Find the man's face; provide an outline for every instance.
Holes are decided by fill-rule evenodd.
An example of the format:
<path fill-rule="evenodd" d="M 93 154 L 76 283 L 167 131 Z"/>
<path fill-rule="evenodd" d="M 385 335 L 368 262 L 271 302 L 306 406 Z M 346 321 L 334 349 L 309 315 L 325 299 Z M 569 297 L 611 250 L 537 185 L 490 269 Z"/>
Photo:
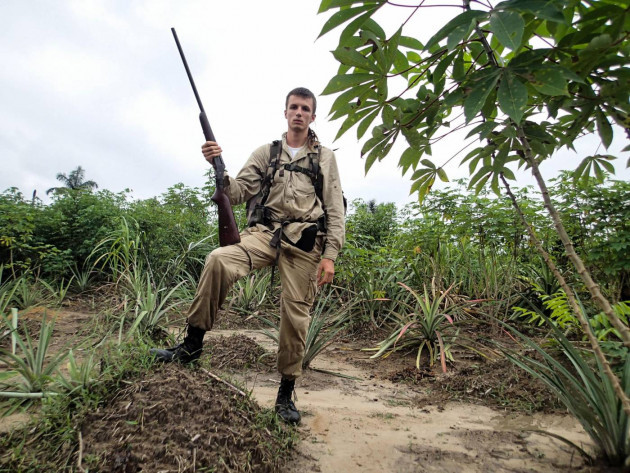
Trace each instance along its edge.
<path fill-rule="evenodd" d="M 303 98 L 305 97 L 291 95 L 289 98 L 287 108 L 285 111 L 285 117 L 287 120 L 289 129 L 292 131 L 299 132 L 306 130 L 315 119 L 315 115 L 313 112 L 313 102 L 312 98 Z"/>

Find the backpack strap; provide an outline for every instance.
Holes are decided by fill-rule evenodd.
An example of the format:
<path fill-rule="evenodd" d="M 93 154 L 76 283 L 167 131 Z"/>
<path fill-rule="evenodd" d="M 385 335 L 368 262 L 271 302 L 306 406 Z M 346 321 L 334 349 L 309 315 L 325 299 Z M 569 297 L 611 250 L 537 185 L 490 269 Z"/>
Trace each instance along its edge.
<path fill-rule="evenodd" d="M 269 162 L 261 183 L 261 187 L 259 193 L 248 201 L 246 206 L 247 210 L 248 226 L 253 226 L 258 223 L 267 224 L 269 219 L 268 212 L 265 206 L 267 200 L 270 193 L 270 189 L 273 183 L 276 172 L 278 168 L 282 149 L 282 141 L 278 140 L 274 140 L 270 146 L 270 151 Z"/>
<path fill-rule="evenodd" d="M 263 206 L 265 204 L 270 192 L 270 189 L 273 184 L 276 172 L 279 166 L 279 163 L 282 150 L 282 141 L 278 140 L 274 140 L 270 146 L 270 157 L 266 175 L 263 179 L 261 187 L 261 199 L 259 203 Z"/>
<path fill-rule="evenodd" d="M 309 153 L 308 155 L 310 162 L 310 172 L 308 174 L 311 178 L 315 191 L 317 197 L 323 204 L 323 180 L 320 172 L 321 144 L 315 144 L 316 152 L 314 153 Z"/>

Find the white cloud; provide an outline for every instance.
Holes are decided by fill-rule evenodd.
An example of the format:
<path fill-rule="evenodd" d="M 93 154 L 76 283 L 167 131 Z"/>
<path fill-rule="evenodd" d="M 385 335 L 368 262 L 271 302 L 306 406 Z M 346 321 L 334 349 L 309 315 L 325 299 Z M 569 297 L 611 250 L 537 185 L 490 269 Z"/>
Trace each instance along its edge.
<path fill-rule="evenodd" d="M 51 93 L 62 95 L 65 99 L 69 98 L 82 99 L 83 94 L 98 95 L 118 82 L 120 74 L 118 65 L 109 58 L 100 57 L 80 49 L 76 46 L 67 44 L 59 45 L 46 45 L 28 55 L 29 68 L 25 72 L 41 83 L 42 88 L 52 88 Z"/>

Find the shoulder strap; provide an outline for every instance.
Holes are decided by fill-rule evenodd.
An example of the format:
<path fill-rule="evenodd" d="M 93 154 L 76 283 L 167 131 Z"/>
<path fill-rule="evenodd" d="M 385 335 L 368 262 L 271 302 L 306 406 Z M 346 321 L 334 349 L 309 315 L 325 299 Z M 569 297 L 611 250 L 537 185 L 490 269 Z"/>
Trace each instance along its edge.
<path fill-rule="evenodd" d="M 268 165 L 266 178 L 268 178 L 270 185 L 274 181 L 275 173 L 278 168 L 278 166 L 282 149 L 282 140 L 274 140 L 270 146 L 270 150 L 269 165 Z"/>
<path fill-rule="evenodd" d="M 273 183 L 276 171 L 277 171 L 280 159 L 282 148 L 282 140 L 274 140 L 270 146 L 270 151 L 269 162 L 266 174 L 262 181 L 261 192 L 261 197 L 260 204 L 264 206 L 270 192 L 270 188 Z"/>
<path fill-rule="evenodd" d="M 321 145 L 317 144 L 316 147 L 317 153 L 309 153 L 311 170 L 311 179 L 317 196 L 322 203 L 323 201 L 322 195 L 323 191 L 323 180 L 320 173 L 320 165 L 321 149 Z"/>

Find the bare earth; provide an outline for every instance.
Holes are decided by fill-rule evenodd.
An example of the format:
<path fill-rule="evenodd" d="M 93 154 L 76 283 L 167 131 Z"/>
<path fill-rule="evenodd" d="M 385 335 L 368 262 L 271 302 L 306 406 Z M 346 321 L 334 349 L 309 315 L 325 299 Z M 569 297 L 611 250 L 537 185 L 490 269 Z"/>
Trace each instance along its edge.
<path fill-rule="evenodd" d="M 542 430 L 561 435 L 588 450 L 589 438 L 572 416 L 545 414 L 528 415 L 511 413 L 473 404 L 452 402 L 435 406 L 414 407 L 418 388 L 376 377 L 367 370 L 342 360 L 349 357 L 367 358 L 366 354 L 357 350 L 330 348 L 313 363 L 313 368 L 341 373 L 359 379 L 346 379 L 307 369 L 296 388 L 298 399 L 296 404 L 303 414 L 300 430 L 304 438 L 287 471 L 299 473 L 314 471 L 327 472 L 512 472 L 554 472 L 589 471 L 581 458 L 574 450 L 558 440 L 526 430 Z M 262 406 L 272 406 L 277 392 L 277 374 L 248 372 L 243 382 Z M 256 332 L 250 331 L 245 334 L 271 350 L 268 340 Z"/>
<path fill-rule="evenodd" d="M 261 466 L 250 465 L 254 471 L 319 472 L 485 472 L 598 472 L 605 471 L 587 466 L 576 451 L 560 441 L 533 431 L 541 430 L 560 435 L 592 452 L 588 437 L 573 417 L 552 411 L 530 415 L 502 409 L 494 402 L 484 402 L 484 396 L 493 390 L 484 384 L 486 367 L 482 365 L 480 378 L 467 378 L 481 394 L 479 404 L 448 400 L 444 386 L 463 380 L 465 371 L 447 376 L 426 372 L 410 383 L 397 380 L 405 372 L 400 360 L 376 361 L 359 349 L 361 344 L 342 341 L 326 349 L 297 383 L 297 405 L 304 417 L 298 431 L 302 439 L 287 463 L 274 461 L 255 448 L 266 443 L 264 432 L 252 434 L 253 421 L 235 411 L 233 399 L 239 398 L 223 385 L 184 367 L 158 368 L 117 397 L 113 403 L 92 414 L 82 428 L 84 453 L 108 458 L 109 471 L 185 471 L 196 471 L 202 458 L 210 466 L 216 445 L 221 444 L 228 449 L 219 458 L 237 465 L 245 458 L 258 458 Z M 212 371 L 224 378 L 239 381 L 261 407 L 272 408 L 280 379 L 273 367 L 275 348 L 270 340 L 256 330 L 224 330 L 208 333 L 205 357 L 209 357 Z M 80 328 L 90 316 L 61 311 L 54 331 L 66 340 L 83 336 Z M 0 432 L 5 432 L 26 420 L 23 413 L 0 421 Z M 161 428 L 144 429 L 145 423 L 158 426 L 167 425 L 160 439 Z M 172 466 L 169 449 L 173 450 L 180 467 Z M 182 437 L 182 450 L 176 450 L 177 435 Z M 37 325 L 38 314 L 33 314 L 31 324 Z M 345 379 L 320 370 L 344 374 Z M 500 379 L 509 378 L 511 373 L 501 372 Z M 513 385 L 520 387 L 525 381 L 517 379 Z M 232 471 L 228 464 L 217 471 Z M 119 430 L 115 438 L 108 434 Z"/>

